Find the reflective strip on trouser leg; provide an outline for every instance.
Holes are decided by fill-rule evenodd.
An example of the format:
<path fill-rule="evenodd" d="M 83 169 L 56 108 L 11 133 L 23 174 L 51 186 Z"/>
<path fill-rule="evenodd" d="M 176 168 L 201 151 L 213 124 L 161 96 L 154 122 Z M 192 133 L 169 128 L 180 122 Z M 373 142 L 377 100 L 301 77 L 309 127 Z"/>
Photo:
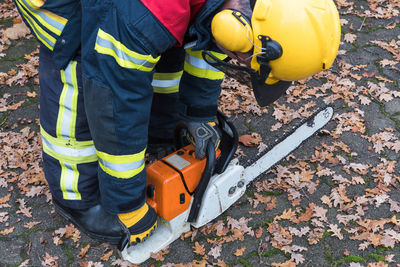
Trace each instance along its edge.
<path fill-rule="evenodd" d="M 152 85 L 155 93 L 167 94 L 176 93 L 179 91 L 179 85 L 181 77 L 183 73 L 183 71 L 178 71 L 180 72 L 167 73 L 163 73 L 155 72 L 153 76 Z"/>
<path fill-rule="evenodd" d="M 43 150 L 48 154 L 53 157 L 58 159 L 58 160 L 76 164 L 83 163 L 87 163 L 97 161 L 96 151 L 92 141 L 79 141 L 53 137 L 49 134 L 41 127 L 41 131 Z"/>
<path fill-rule="evenodd" d="M 194 76 L 200 78 L 204 78 L 212 80 L 218 80 L 223 79 L 225 74 L 217 69 L 208 64 L 202 57 L 202 51 L 192 51 L 191 49 L 187 49 L 186 52 L 184 68 L 185 71 Z M 210 52 L 214 55 L 220 59 L 226 59 L 227 55 L 215 52 Z"/>
<path fill-rule="evenodd" d="M 75 200 L 81 200 L 81 195 L 78 191 L 78 186 L 79 172 L 77 169 L 77 164 L 72 164 L 65 162 L 60 161 L 61 169 L 61 173 L 60 186 L 63 193 L 63 195 L 64 199 Z"/>
<path fill-rule="evenodd" d="M 65 70 L 60 71 L 61 75 L 61 79 L 64 85 L 60 98 L 59 103 L 59 107 L 57 123 L 57 137 L 67 139 L 75 139 L 76 114 L 77 110 L 78 87 L 77 82 L 76 70 L 77 62 L 72 60 L 68 65 Z"/>
<path fill-rule="evenodd" d="M 97 173 L 97 157 L 87 124 L 85 111 L 83 105 L 83 95 L 79 94 L 78 82 L 81 82 L 80 62 L 71 61 L 66 69 L 62 71 L 58 70 L 54 64 L 50 51 L 42 47 L 40 51 L 40 59 L 39 72 L 41 96 L 41 106 L 40 113 L 43 154 L 43 168 L 53 197 L 66 206 L 77 209 L 82 209 L 90 207 L 98 203 L 99 195 Z"/>
<path fill-rule="evenodd" d="M 108 174 L 117 178 L 126 179 L 131 178 L 139 173 L 144 169 L 145 164 L 144 158 L 145 154 L 145 150 L 138 153 L 129 155 L 111 155 L 104 152 L 96 151 L 99 159 L 99 164 L 103 171 Z"/>

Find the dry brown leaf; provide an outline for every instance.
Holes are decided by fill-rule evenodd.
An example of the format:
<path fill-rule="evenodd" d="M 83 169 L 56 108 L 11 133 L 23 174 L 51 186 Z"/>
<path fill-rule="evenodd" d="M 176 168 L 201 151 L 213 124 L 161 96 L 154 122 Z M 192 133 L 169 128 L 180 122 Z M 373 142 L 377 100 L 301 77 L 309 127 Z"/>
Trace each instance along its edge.
<path fill-rule="evenodd" d="M 15 228 L 16 227 L 11 227 L 6 229 L 5 229 L 1 231 L 0 230 L 0 235 L 7 235 L 13 232 Z"/>
<path fill-rule="evenodd" d="M 115 251 L 111 250 L 107 252 L 106 253 L 107 249 L 103 254 L 101 258 L 99 259 L 102 261 L 108 261 L 111 256 L 111 254 L 112 256 L 114 252 Z"/>
<path fill-rule="evenodd" d="M 6 197 L 0 198 L 0 204 L 3 204 L 9 201 L 11 196 L 11 193 L 10 193 L 5 196 Z"/>
<path fill-rule="evenodd" d="M 195 244 L 192 248 L 194 249 L 194 253 L 201 255 L 205 255 L 205 250 L 204 245 L 201 245 L 197 242 L 195 242 Z"/>
<path fill-rule="evenodd" d="M 263 232 L 263 231 L 262 227 L 259 227 L 256 231 L 256 235 L 255 233 L 256 238 L 260 238 L 262 236 Z"/>
<path fill-rule="evenodd" d="M 33 98 L 37 96 L 37 93 L 35 91 L 31 92 L 28 91 L 26 94 L 28 95 L 26 96 Z"/>
<path fill-rule="evenodd" d="M 82 259 L 83 258 L 85 257 L 90 247 L 90 244 L 88 244 L 88 245 L 81 249 L 79 255 L 78 253 L 78 258 Z"/>
<path fill-rule="evenodd" d="M 260 134 L 256 133 L 252 133 L 249 135 L 243 135 L 239 137 L 239 142 L 243 144 L 244 146 L 251 147 L 255 147 L 259 145 L 262 141 L 262 138 Z"/>
<path fill-rule="evenodd" d="M 16 40 L 24 37 L 30 33 L 30 31 L 28 27 L 23 23 L 16 23 L 18 24 L 14 24 L 11 28 L 6 29 L 3 34 L 4 34 L 4 36 L 11 40 Z"/>
<path fill-rule="evenodd" d="M 296 212 L 291 210 L 291 208 L 288 210 L 285 209 L 280 216 L 277 216 L 273 219 L 276 220 L 282 220 L 280 219 L 290 220 L 295 217 L 296 213 Z"/>
<path fill-rule="evenodd" d="M 246 249 L 246 247 L 242 247 L 241 249 L 237 249 L 233 254 L 236 256 L 242 256 L 243 254 Z"/>
<path fill-rule="evenodd" d="M 58 259 L 58 257 L 57 256 L 53 256 L 46 252 L 46 253 L 43 259 L 45 260 L 43 261 L 41 261 L 42 266 L 49 267 L 57 267 L 59 266 L 57 261 Z"/>
<path fill-rule="evenodd" d="M 40 221 L 31 221 L 33 222 L 29 222 L 24 225 L 24 227 L 30 229 L 35 226 L 41 223 Z"/>
<path fill-rule="evenodd" d="M 209 252 L 208 255 L 209 255 L 215 258 L 216 259 L 220 257 L 222 249 L 222 246 L 220 245 L 218 246 L 212 247 Z"/>
<path fill-rule="evenodd" d="M 296 263 L 291 260 L 289 260 L 283 263 L 271 263 L 272 266 L 277 267 L 296 267 L 297 265 Z"/>

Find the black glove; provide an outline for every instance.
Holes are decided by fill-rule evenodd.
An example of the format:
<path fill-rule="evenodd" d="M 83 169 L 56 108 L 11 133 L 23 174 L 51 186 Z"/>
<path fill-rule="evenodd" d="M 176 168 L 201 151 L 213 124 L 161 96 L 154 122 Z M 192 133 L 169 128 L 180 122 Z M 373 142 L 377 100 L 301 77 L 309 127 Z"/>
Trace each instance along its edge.
<path fill-rule="evenodd" d="M 187 136 L 190 141 L 195 147 L 195 152 L 196 158 L 200 159 L 205 158 L 207 145 L 211 143 L 216 151 L 220 143 L 221 136 L 220 131 L 218 127 L 214 121 L 208 122 L 184 121 L 185 126 L 188 130 L 188 136 Z"/>

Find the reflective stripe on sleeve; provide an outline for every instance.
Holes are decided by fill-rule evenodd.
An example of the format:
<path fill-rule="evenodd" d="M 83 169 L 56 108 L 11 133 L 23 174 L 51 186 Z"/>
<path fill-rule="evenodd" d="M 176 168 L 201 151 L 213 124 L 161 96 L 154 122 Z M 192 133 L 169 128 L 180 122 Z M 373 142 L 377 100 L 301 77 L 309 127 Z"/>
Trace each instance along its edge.
<path fill-rule="evenodd" d="M 49 49 L 52 51 L 54 46 L 56 42 L 56 39 L 48 33 L 40 26 L 36 23 L 34 19 L 30 16 L 18 2 L 16 2 L 18 8 L 28 23 L 31 29 L 34 33 L 37 39 Z"/>
<path fill-rule="evenodd" d="M 49 134 L 41 127 L 41 133 L 43 148 L 44 152 L 49 155 L 58 160 L 76 164 L 93 162 L 97 161 L 96 151 L 92 141 L 82 141 L 70 140 L 59 138 L 54 137 Z"/>
<path fill-rule="evenodd" d="M 144 169 L 145 163 L 144 157 L 146 148 L 144 150 L 138 153 L 129 155 L 111 155 L 104 152 L 97 151 L 98 161 L 99 159 L 99 164 L 103 171 L 110 175 L 115 177 L 124 179 L 131 178 L 139 173 Z"/>
<path fill-rule="evenodd" d="M 43 4 L 39 3 L 34 3 L 33 1 L 29 0 L 15 0 L 18 2 L 22 5 L 23 5 L 26 10 L 27 11 L 40 23 L 47 29 L 55 34 L 59 36 L 61 33 L 64 27 L 67 22 L 67 19 L 61 17 L 55 14 L 44 9 L 42 9 L 38 8 Z M 40 6 L 37 5 L 40 4 Z"/>
<path fill-rule="evenodd" d="M 224 73 L 213 67 L 209 64 L 202 58 L 201 51 L 193 51 L 187 48 L 185 57 L 184 70 L 195 77 L 204 78 L 212 80 L 217 80 L 222 79 L 225 75 Z M 228 57 L 224 54 L 213 52 L 211 53 L 221 59 Z"/>
<path fill-rule="evenodd" d="M 81 200 L 81 195 L 78 190 L 78 188 L 79 172 L 77 168 L 77 164 L 72 164 L 60 161 L 61 170 L 60 185 L 61 190 L 63 194 L 63 198 L 67 200 Z"/>
<path fill-rule="evenodd" d="M 181 72 L 167 73 L 154 73 L 152 83 L 153 88 L 155 93 L 161 93 L 165 94 L 176 93 L 179 91 L 179 85 L 181 77 L 183 73 L 183 71 L 179 71 Z"/>
<path fill-rule="evenodd" d="M 107 55 L 112 56 L 121 67 L 140 70 L 143 71 L 152 71 L 154 67 L 158 61 L 160 57 L 154 58 L 150 55 L 143 55 L 128 49 L 125 45 L 115 39 L 114 37 L 100 29 L 99 28 L 98 34 L 96 40 L 95 49 L 98 53 Z"/>

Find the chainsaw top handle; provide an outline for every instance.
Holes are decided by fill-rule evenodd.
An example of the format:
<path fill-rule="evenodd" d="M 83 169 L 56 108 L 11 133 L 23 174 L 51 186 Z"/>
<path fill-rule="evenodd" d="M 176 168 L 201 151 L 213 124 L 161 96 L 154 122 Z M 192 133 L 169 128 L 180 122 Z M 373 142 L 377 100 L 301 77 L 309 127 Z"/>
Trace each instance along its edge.
<path fill-rule="evenodd" d="M 188 218 L 188 222 L 195 222 L 197 219 L 198 215 L 201 205 L 204 193 L 207 187 L 212 175 L 214 171 L 215 161 L 215 151 L 212 143 L 208 143 L 206 149 L 206 157 L 207 159 L 205 168 L 202 174 L 201 179 L 196 189 L 195 190 L 193 197 L 193 201 L 190 212 Z"/>

